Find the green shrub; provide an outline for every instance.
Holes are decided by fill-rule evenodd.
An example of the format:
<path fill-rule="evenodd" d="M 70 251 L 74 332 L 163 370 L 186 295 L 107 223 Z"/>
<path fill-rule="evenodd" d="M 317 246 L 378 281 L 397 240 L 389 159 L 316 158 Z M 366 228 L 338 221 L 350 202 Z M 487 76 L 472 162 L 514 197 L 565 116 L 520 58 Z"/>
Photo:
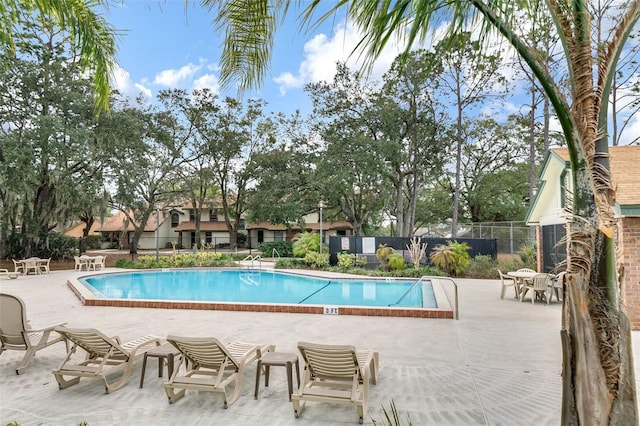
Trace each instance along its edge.
<path fill-rule="evenodd" d="M 127 259 L 122 258 L 115 261 L 115 267 L 120 268 L 125 268 L 129 269 L 136 268 L 136 265 L 140 265 L 139 264 L 129 259 Z"/>
<path fill-rule="evenodd" d="M 422 276 L 441 276 L 445 275 L 444 272 L 436 268 L 429 266 L 422 266 L 419 268 L 408 268 L 401 270 L 393 272 L 393 276 L 401 277 L 414 278 L 418 278 Z"/>
<path fill-rule="evenodd" d="M 276 269 L 302 269 L 307 267 L 307 263 L 303 259 L 291 258 L 281 258 L 276 261 L 275 266 Z"/>
<path fill-rule="evenodd" d="M 263 257 L 270 257 L 274 256 L 273 250 L 275 249 L 278 255 L 283 258 L 288 257 L 293 257 L 292 243 L 288 241 L 272 241 L 270 242 L 264 242 L 258 246 L 258 250 L 261 251 Z"/>
<path fill-rule="evenodd" d="M 51 257 L 54 260 L 60 260 L 73 257 L 78 252 L 78 242 L 77 238 L 66 236 L 60 233 L 54 232 L 50 232 L 45 236 L 27 237 L 17 234 L 9 236 L 5 241 L 5 258 L 20 258 L 27 257 L 23 245 L 30 246 L 29 256 L 35 256 L 43 258 L 47 258 Z"/>
<path fill-rule="evenodd" d="M 320 252 L 320 238 L 319 234 L 312 232 L 301 232 L 297 237 L 293 244 L 293 257 L 305 257 L 309 253 L 316 252 Z"/>
<path fill-rule="evenodd" d="M 531 241 L 526 244 L 522 245 L 519 250 L 518 253 L 523 264 L 531 264 L 535 265 L 537 256 L 537 244 L 533 241 Z"/>
<path fill-rule="evenodd" d="M 387 259 L 387 263 L 390 270 L 396 271 L 404 269 L 405 265 L 404 257 L 400 254 L 395 252 L 388 255 Z"/>
<path fill-rule="evenodd" d="M 367 264 L 367 257 L 365 256 L 359 257 L 359 258 L 356 256 L 355 266 L 362 268 L 364 268 Z"/>
<path fill-rule="evenodd" d="M 51 258 L 55 260 L 59 260 L 72 257 L 76 254 L 78 246 L 78 242 L 76 238 L 71 237 L 58 233 L 50 232 L 45 239 L 40 241 L 42 243 L 36 255 L 43 258 Z"/>
<path fill-rule="evenodd" d="M 85 248 L 88 249 L 96 250 L 97 249 L 101 249 L 101 245 L 103 239 L 101 235 L 89 235 L 85 240 Z"/>
<path fill-rule="evenodd" d="M 464 275 L 469 278 L 494 278 L 498 276 L 497 271 L 497 262 L 491 256 L 487 255 L 477 255 L 471 260 L 469 265 Z"/>
<path fill-rule="evenodd" d="M 465 243 L 459 243 L 456 241 L 451 241 L 446 245 L 440 245 L 433 249 L 430 257 L 435 266 L 439 268 L 451 276 L 458 276 L 464 274 L 470 262 L 470 257 L 468 251 L 471 248 Z"/>
<path fill-rule="evenodd" d="M 392 248 L 385 245 L 386 244 L 381 244 L 376 251 L 376 257 L 381 261 L 381 265 L 382 269 L 386 271 L 389 270 L 388 257 L 393 253 L 395 253 L 395 249 Z"/>
<path fill-rule="evenodd" d="M 308 265 L 313 267 L 317 269 L 323 269 L 329 266 L 329 253 L 323 252 L 325 253 L 320 253 L 311 251 L 313 252 L 308 252 L 305 256 L 305 261 Z"/>
<path fill-rule="evenodd" d="M 504 272 L 513 271 L 522 268 L 527 268 L 536 269 L 536 264 L 526 264 L 522 262 L 520 258 L 514 258 L 510 259 L 498 259 L 496 267 Z M 498 278 L 497 270 L 493 278 Z"/>
<path fill-rule="evenodd" d="M 116 263 L 116 267 L 140 269 L 169 268 L 194 267 L 212 267 L 235 266 L 235 263 L 229 254 L 217 253 L 200 252 L 195 254 L 179 254 L 168 256 L 160 256 L 156 262 L 155 256 L 140 256 L 136 262 L 124 259 L 119 259 Z"/>
<path fill-rule="evenodd" d="M 353 267 L 356 263 L 356 255 L 352 253 L 348 253 L 344 252 L 343 253 L 339 253 L 337 254 L 337 258 L 338 266 L 345 269 Z"/>

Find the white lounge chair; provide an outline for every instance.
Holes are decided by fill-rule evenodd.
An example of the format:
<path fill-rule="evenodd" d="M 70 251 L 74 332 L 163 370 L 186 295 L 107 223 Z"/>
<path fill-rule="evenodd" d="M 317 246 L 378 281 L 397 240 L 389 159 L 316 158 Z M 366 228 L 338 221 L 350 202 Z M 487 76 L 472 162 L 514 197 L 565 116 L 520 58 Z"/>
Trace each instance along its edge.
<path fill-rule="evenodd" d="M 0 276 L 5 276 L 10 279 L 14 279 L 18 278 L 19 274 L 18 272 L 11 272 L 6 269 L 0 269 Z"/>
<path fill-rule="evenodd" d="M 359 418 L 359 423 L 362 424 L 368 408 L 369 381 L 377 382 L 378 370 L 378 352 L 370 351 L 356 351 L 355 347 L 348 345 L 328 345 L 303 342 L 299 342 L 298 348 L 305 362 L 305 372 L 302 386 L 298 394 L 293 394 L 292 399 L 295 417 L 299 417 L 305 407 L 307 401 L 344 404 L 356 406 Z"/>
<path fill-rule="evenodd" d="M 37 351 L 56 343 L 64 341 L 63 337 L 53 332 L 55 327 L 65 324 L 61 323 L 38 329 L 32 329 L 26 316 L 26 308 L 24 302 L 18 297 L 13 295 L 0 293 L 0 354 L 6 350 L 15 350 L 26 351 L 22 361 L 16 370 L 16 374 L 21 374 L 27 367 L 30 361 L 35 355 Z"/>
<path fill-rule="evenodd" d="M 244 373 L 247 366 L 261 357 L 262 353 L 275 350 L 275 345 L 248 343 L 236 341 L 226 345 L 214 337 L 183 337 L 169 335 L 166 340 L 180 351 L 179 362 L 168 382 L 163 384 L 170 403 L 174 403 L 185 395 L 186 389 L 204 391 L 216 392 L 221 394 L 225 409 L 238 399 L 240 394 Z M 185 361 L 187 366 L 186 373 L 180 373 L 180 366 Z M 226 388 L 233 384 L 233 391 L 228 394 Z M 176 393 L 175 389 L 182 389 Z"/>
<path fill-rule="evenodd" d="M 56 331 L 73 344 L 59 368 L 53 372 L 61 390 L 78 383 L 81 377 L 97 378 L 103 380 L 107 394 L 123 387 L 131 374 L 134 360 L 141 356 L 150 349 L 161 344 L 161 340 L 154 336 L 144 336 L 123 344 L 118 337 L 109 337 L 96 329 L 86 328 L 75 328 L 57 327 Z M 78 362 L 72 358 L 74 354 L 79 347 L 86 352 L 85 360 Z M 107 376 L 115 372 L 121 373 L 120 379 L 112 382 L 107 381 Z M 65 376 L 71 376 L 73 379 L 65 379 Z"/>

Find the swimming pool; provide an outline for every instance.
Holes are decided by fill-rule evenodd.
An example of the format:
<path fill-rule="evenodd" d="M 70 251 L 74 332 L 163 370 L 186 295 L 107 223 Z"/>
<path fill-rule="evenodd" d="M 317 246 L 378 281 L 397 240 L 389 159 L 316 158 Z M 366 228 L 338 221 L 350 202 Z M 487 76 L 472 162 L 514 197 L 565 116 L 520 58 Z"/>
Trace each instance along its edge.
<path fill-rule="evenodd" d="M 85 305 L 132 306 L 138 307 L 291 312 L 337 314 L 428 317 L 450 318 L 451 309 L 443 306 L 441 289 L 429 280 L 373 279 L 334 277 L 328 278 L 263 270 L 227 269 L 171 269 L 167 270 L 137 271 L 100 274 L 81 277 L 77 280 L 70 280 L 68 284 Z"/>

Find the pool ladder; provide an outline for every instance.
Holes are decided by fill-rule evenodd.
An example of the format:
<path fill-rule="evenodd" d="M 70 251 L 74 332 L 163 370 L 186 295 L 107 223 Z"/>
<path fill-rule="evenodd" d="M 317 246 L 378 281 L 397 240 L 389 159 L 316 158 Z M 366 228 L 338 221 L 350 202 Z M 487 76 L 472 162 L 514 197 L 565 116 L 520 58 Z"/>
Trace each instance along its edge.
<path fill-rule="evenodd" d="M 258 261 L 259 265 L 259 269 L 262 269 L 262 259 L 260 255 L 253 256 L 249 255 L 242 260 L 242 263 L 250 261 L 250 266 L 248 265 L 247 264 L 247 268 L 254 268 L 254 262 Z"/>
<path fill-rule="evenodd" d="M 437 280 L 445 280 L 449 281 L 453 284 L 454 290 L 454 306 L 453 311 L 454 315 L 454 319 L 459 320 L 458 299 L 458 288 L 457 284 L 451 277 L 443 276 L 423 276 L 411 286 L 398 300 L 398 301 L 393 304 L 387 306 L 398 306 L 411 291 L 420 284 L 421 284 L 426 280 L 432 281 Z"/>

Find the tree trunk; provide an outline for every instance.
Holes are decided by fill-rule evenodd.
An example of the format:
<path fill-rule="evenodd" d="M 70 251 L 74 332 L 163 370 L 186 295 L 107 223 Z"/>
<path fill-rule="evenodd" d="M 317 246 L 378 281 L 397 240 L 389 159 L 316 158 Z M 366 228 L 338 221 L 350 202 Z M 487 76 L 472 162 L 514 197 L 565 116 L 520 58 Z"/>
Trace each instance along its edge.
<path fill-rule="evenodd" d="M 603 294 L 591 289 L 587 278 L 582 274 L 568 274 L 563 299 L 562 331 L 561 331 L 563 355 L 563 398 L 562 425 L 637 425 L 637 413 L 630 327 L 627 317 L 621 310 L 617 313 L 603 310 Z"/>
<path fill-rule="evenodd" d="M 84 223 L 85 221 L 85 226 L 83 229 L 83 238 L 87 238 L 89 234 L 91 228 L 95 221 L 95 219 L 93 215 L 89 215 L 85 218 Z"/>
<path fill-rule="evenodd" d="M 462 104 L 460 75 L 458 72 L 456 81 L 457 87 L 456 93 L 457 99 L 456 143 L 455 183 L 452 211 L 452 216 L 451 237 L 454 238 L 457 236 L 459 215 L 459 210 L 461 187 L 461 164 L 462 158 L 463 128 L 462 120 L 463 118 L 463 108 Z"/>
<path fill-rule="evenodd" d="M 402 184 L 404 177 L 399 175 L 399 179 L 396 183 L 395 188 L 396 194 L 395 192 L 396 204 L 395 212 L 396 218 L 396 227 L 395 231 L 393 235 L 397 237 L 403 236 L 404 230 L 405 221 L 404 208 L 404 200 L 402 190 Z"/>
<path fill-rule="evenodd" d="M 617 105 L 617 73 L 614 73 L 612 85 L 611 104 L 611 116 L 612 130 L 611 135 L 612 145 L 616 147 L 619 143 L 618 136 Z"/>
<path fill-rule="evenodd" d="M 134 231 L 133 239 L 131 243 L 130 252 L 132 254 L 137 254 L 138 252 L 138 243 L 141 236 L 144 230 L 144 227 L 136 227 Z"/>
<path fill-rule="evenodd" d="M 200 230 L 201 226 L 202 204 L 198 205 L 194 203 L 194 230 L 196 241 L 194 248 L 196 252 L 202 248 L 201 243 Z"/>
<path fill-rule="evenodd" d="M 536 90 L 533 80 L 531 83 L 531 106 L 529 128 L 529 201 L 529 205 L 532 205 L 535 195 L 535 188 L 537 184 L 536 173 L 536 137 L 535 133 L 536 123 L 535 117 L 536 107 Z"/>
<path fill-rule="evenodd" d="M 570 224 L 569 253 L 569 267 L 564 295 L 562 322 L 563 366 L 563 402 L 562 425 L 638 425 L 634 375 L 631 352 L 631 335 L 628 321 L 621 307 L 619 291 L 622 287 L 623 273 L 616 273 L 614 232 L 609 233 L 606 227 L 602 227 L 603 216 L 607 214 L 603 208 L 612 201 L 607 202 L 606 187 L 597 194 L 593 193 L 586 168 L 573 165 L 574 181 L 574 219 Z M 600 197 L 598 209 L 595 202 L 596 197 Z"/>

